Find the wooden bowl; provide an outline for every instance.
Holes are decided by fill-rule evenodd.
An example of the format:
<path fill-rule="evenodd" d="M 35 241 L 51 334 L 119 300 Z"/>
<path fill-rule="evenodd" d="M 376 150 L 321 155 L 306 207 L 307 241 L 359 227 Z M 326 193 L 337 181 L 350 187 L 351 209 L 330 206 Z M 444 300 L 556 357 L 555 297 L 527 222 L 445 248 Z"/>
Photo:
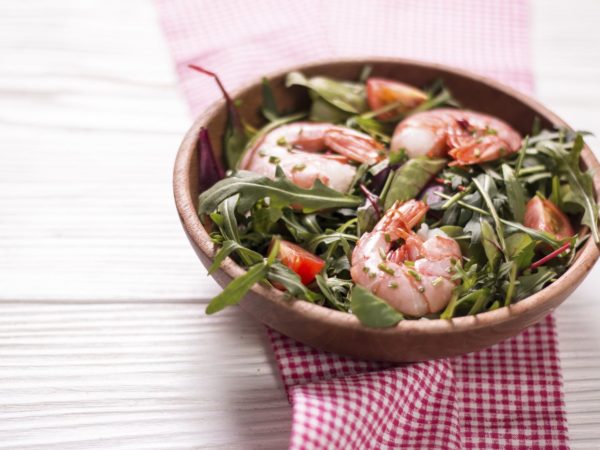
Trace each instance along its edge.
<path fill-rule="evenodd" d="M 597 260 L 600 253 L 591 238 L 583 247 L 572 267 L 556 281 L 541 291 L 510 306 L 472 316 L 455 318 L 451 320 L 406 320 L 391 328 L 375 329 L 363 326 L 355 316 L 299 300 L 291 300 L 275 289 L 256 284 L 240 304 L 244 310 L 273 329 L 316 348 L 358 358 L 396 362 L 425 360 L 462 354 L 479 350 L 515 335 L 543 318 L 565 300 L 582 281 Z M 559 117 L 534 100 L 508 87 L 462 70 L 439 65 L 400 59 L 371 59 L 358 61 L 334 61 L 294 68 L 272 75 L 270 79 L 281 110 L 297 111 L 309 105 L 307 92 L 300 88 L 284 88 L 285 74 L 296 69 L 309 76 L 322 75 L 345 80 L 356 80 L 365 64 L 373 65 L 373 75 L 399 80 L 417 86 L 427 85 L 440 78 L 464 107 L 488 113 L 502 118 L 524 134 L 528 133 L 536 116 L 540 117 L 543 127 L 568 125 Z M 184 138 L 176 158 L 174 173 L 174 193 L 177 208 L 187 236 L 204 265 L 209 266 L 217 250 L 197 215 L 199 187 L 196 147 L 200 127 L 208 128 L 214 150 L 219 156 L 226 117 L 224 101 L 219 101 L 206 110 L 195 122 Z M 253 126 L 260 126 L 264 122 L 258 111 L 262 101 L 260 79 L 235 93 L 234 97 L 241 100 L 241 114 Z M 213 276 L 222 287 L 245 271 L 228 257 Z M 584 165 L 598 172 L 598 162 L 587 145 L 582 154 Z M 596 197 L 600 191 L 599 177 L 594 178 Z"/>

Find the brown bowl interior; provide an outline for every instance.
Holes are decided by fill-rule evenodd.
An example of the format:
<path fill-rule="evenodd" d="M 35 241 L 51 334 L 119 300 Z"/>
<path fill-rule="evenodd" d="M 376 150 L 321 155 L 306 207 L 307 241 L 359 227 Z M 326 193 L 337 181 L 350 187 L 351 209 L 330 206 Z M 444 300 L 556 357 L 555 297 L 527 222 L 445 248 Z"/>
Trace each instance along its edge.
<path fill-rule="evenodd" d="M 356 357 L 397 362 L 423 360 L 461 354 L 478 350 L 510 337 L 543 318 L 564 300 L 581 282 L 597 260 L 599 251 L 590 239 L 580 251 L 574 265 L 555 282 L 540 292 L 511 306 L 473 316 L 444 320 L 401 321 L 397 326 L 386 329 L 365 328 L 353 315 L 332 310 L 300 300 L 290 300 L 277 290 L 256 285 L 241 303 L 242 308 L 267 325 L 306 344 L 325 350 Z M 568 126 L 563 120 L 532 99 L 508 87 L 458 69 L 413 61 L 389 60 L 337 61 L 290 69 L 269 77 L 280 109 L 284 111 L 297 111 L 308 107 L 309 97 L 303 88 L 284 88 L 285 74 L 292 70 L 299 70 L 308 75 L 322 75 L 340 79 L 357 79 L 365 64 L 373 65 L 373 75 L 394 79 L 418 86 L 425 86 L 440 78 L 464 107 L 495 115 L 511 124 L 524 135 L 530 131 L 536 116 L 540 118 L 543 127 Z M 208 128 L 215 153 L 220 157 L 222 137 L 226 121 L 224 102 L 219 101 L 196 120 L 184 139 L 177 156 L 174 174 L 174 193 L 179 214 L 189 240 L 207 268 L 216 250 L 197 215 L 199 188 L 197 155 L 195 151 L 199 128 Z M 241 100 L 240 114 L 252 125 L 259 128 L 264 122 L 259 110 L 262 102 L 260 82 L 256 81 L 235 93 L 234 98 Z M 213 276 L 223 287 L 245 271 L 229 258 Z M 597 169 L 598 162 L 586 145 L 582 155 L 584 167 Z M 597 175 L 594 180 L 596 195 L 600 192 L 600 182 Z"/>

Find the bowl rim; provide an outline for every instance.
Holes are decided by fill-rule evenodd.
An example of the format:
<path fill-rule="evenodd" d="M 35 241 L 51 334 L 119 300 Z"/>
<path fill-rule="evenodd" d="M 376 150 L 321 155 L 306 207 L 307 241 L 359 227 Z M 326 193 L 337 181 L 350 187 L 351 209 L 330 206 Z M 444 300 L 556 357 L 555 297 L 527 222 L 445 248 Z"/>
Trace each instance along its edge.
<path fill-rule="evenodd" d="M 256 284 L 251 288 L 253 292 L 270 301 L 275 307 L 293 310 L 311 320 L 319 321 L 322 325 L 341 326 L 383 335 L 399 333 L 408 334 L 439 334 L 458 333 L 504 323 L 531 310 L 536 309 L 575 286 L 585 277 L 600 255 L 600 251 L 591 238 L 587 240 L 571 267 L 554 282 L 540 291 L 513 304 L 470 316 L 455 317 L 451 319 L 403 320 L 394 326 L 386 328 L 371 328 L 364 325 L 353 314 L 335 310 L 290 296 L 274 288 Z M 210 241 L 209 235 L 198 217 L 189 189 L 189 167 L 196 144 L 199 129 L 213 117 L 226 103 L 221 99 L 212 104 L 196 118 L 185 136 L 176 156 L 173 175 L 174 198 L 181 221 L 190 240 L 210 259 L 214 258 L 217 246 Z M 304 71 L 332 64 L 355 64 L 360 65 L 390 63 L 409 65 L 426 69 L 432 68 L 485 84 L 518 100 L 545 117 L 555 125 L 572 129 L 564 120 L 533 98 L 497 81 L 463 69 L 447 65 L 405 58 L 373 58 L 354 59 L 344 58 L 332 60 L 320 60 L 276 71 L 267 75 L 269 79 L 282 76 L 292 71 Z M 586 144 L 581 156 L 593 176 L 593 182 L 596 198 L 600 198 L 600 164 Z M 229 257 L 224 260 L 219 269 L 233 280 L 247 271 Z M 237 98 L 261 82 L 261 77 L 244 84 L 232 92 L 231 97 Z"/>

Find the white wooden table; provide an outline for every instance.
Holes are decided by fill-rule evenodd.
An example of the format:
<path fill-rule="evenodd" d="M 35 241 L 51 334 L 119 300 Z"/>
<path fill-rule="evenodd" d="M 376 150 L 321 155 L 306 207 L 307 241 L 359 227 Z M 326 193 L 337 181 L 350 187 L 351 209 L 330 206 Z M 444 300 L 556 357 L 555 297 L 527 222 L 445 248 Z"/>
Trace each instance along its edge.
<path fill-rule="evenodd" d="M 204 305 L 219 289 L 197 261 L 182 232 L 173 205 L 170 186 L 172 163 L 178 143 L 190 122 L 152 6 L 149 0 L 56 0 L 52 2 L 29 0 L 0 2 L 0 449 L 84 449 L 284 448 L 287 444 L 291 414 L 262 328 L 236 308 L 207 319 L 203 314 Z M 533 1 L 533 55 L 538 97 L 574 125 L 600 134 L 600 2 L 596 1 Z M 572 448 L 600 448 L 600 266 L 557 313 Z M 599 150 L 597 139 L 588 141 Z"/>

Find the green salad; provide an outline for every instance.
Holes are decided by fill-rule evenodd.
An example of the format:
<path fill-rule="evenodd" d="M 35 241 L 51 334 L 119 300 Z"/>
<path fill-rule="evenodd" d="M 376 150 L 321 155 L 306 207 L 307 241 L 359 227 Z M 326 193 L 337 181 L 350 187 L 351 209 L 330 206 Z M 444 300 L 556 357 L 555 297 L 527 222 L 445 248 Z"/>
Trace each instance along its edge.
<path fill-rule="evenodd" d="M 215 271 L 228 256 L 247 270 L 212 300 L 205 311 L 210 314 L 239 302 L 257 282 L 278 289 L 288 296 L 356 315 L 363 324 L 372 327 L 390 327 L 402 320 L 444 319 L 481 313 L 510 305 L 537 292 L 560 277 L 573 262 L 578 249 L 588 238 L 600 243 L 597 225 L 598 210 L 590 174 L 580 168 L 584 134 L 562 129 L 541 129 L 538 119 L 524 135 L 500 118 L 461 107 L 441 82 L 417 87 L 395 80 L 373 76 L 368 66 L 357 80 L 337 80 L 294 72 L 287 75 L 287 87 L 305 90 L 311 106 L 303 111 L 281 111 L 268 81 L 263 79 L 262 129 L 252 128 L 239 113 L 236 101 L 230 98 L 215 74 L 195 65 L 189 67 L 216 78 L 228 105 L 228 123 L 223 138 L 223 161 L 215 157 L 206 128 L 201 130 L 198 144 L 201 191 L 198 214 L 218 249 L 209 273 Z"/>

